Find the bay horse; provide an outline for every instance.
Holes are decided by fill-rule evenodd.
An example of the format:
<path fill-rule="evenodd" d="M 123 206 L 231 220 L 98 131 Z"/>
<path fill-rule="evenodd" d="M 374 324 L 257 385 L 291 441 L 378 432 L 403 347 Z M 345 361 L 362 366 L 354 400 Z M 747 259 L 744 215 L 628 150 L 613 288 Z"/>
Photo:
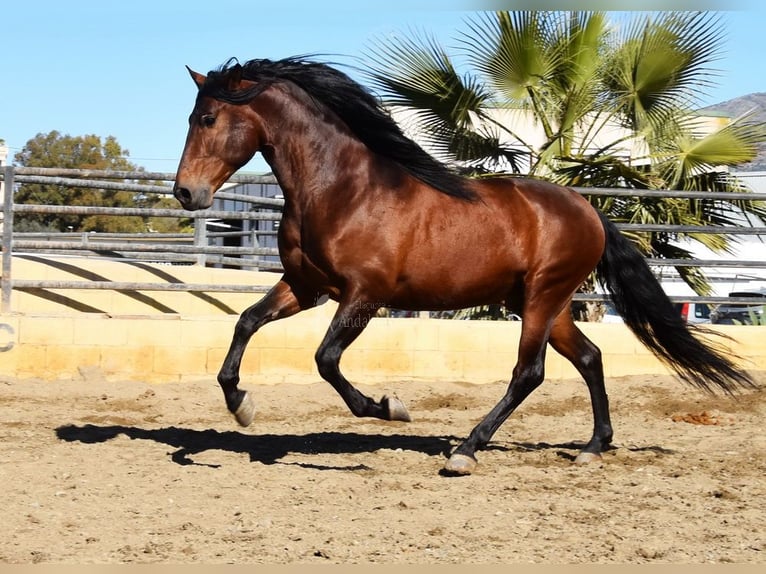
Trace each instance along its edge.
<path fill-rule="evenodd" d="M 449 475 L 469 475 L 477 468 L 476 451 L 484 447 L 504 421 L 543 380 L 547 344 L 573 364 L 587 384 L 593 411 L 593 435 L 575 459 L 582 463 L 600 459 L 613 437 L 600 350 L 575 325 L 570 309 L 573 294 L 594 269 L 625 322 L 639 340 L 687 382 L 709 391 L 716 389 L 729 393 L 755 384 L 720 347 L 695 335 L 680 317 L 640 253 L 605 216 L 574 190 L 539 180 L 510 177 L 471 179 L 458 175 L 406 137 L 372 93 L 334 67 L 305 58 L 257 59 L 241 64 L 233 60 L 204 75 L 187 68 L 198 89 L 173 193 L 187 211 L 210 207 L 215 191 L 259 151 L 270 165 L 284 195 L 284 209 L 278 233 L 279 252 L 285 273 L 264 297 L 241 314 L 217 378 L 229 410 L 243 427 L 254 421 L 254 404 L 248 392 L 238 389 L 240 364 L 245 348 L 256 331 L 270 321 L 290 317 L 331 297 L 339 306 L 315 355 L 319 375 L 333 386 L 355 416 L 410 421 L 409 413 L 400 399 L 384 395 L 379 401 L 362 394 L 338 369 L 342 353 L 357 338 L 381 306 L 407 310 L 449 310 L 488 304 L 502 304 L 523 318 L 517 360 L 506 394 L 450 455 L 442 472 Z"/>

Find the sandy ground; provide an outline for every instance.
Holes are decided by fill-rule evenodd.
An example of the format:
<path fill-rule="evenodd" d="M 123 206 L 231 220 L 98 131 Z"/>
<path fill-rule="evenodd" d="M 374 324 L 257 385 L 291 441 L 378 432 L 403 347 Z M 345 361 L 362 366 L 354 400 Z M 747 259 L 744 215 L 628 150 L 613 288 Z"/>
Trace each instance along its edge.
<path fill-rule="evenodd" d="M 413 382 L 359 387 L 371 395 L 394 392 L 411 408 L 412 423 L 354 419 L 328 384 L 262 386 L 243 383 L 256 397 L 258 414 L 253 426 L 241 430 L 227 412 L 215 382 L 156 385 L 89 380 L 52 382 L 0 380 L 0 477 L 3 487 L 3 518 L 0 524 L 0 562 L 5 563 L 555 563 L 639 563 L 766 562 L 766 391 L 753 391 L 736 400 L 709 396 L 668 377 L 645 376 L 609 381 L 616 448 L 605 454 L 603 462 L 583 467 L 572 463 L 578 446 L 590 436 L 591 416 L 585 388 L 579 381 L 546 382 L 500 430 L 487 451 L 480 452 L 478 472 L 470 477 L 448 478 L 438 474 L 448 454 L 504 392 L 505 383 L 482 385 Z M 764 385 L 766 373 L 755 374 Z"/>

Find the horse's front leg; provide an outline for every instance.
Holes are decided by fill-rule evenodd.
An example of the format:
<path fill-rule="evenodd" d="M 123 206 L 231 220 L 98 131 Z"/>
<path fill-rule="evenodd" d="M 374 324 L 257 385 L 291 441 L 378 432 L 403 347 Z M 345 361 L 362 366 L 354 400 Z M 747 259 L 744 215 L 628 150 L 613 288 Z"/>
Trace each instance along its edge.
<path fill-rule="evenodd" d="M 249 394 L 245 391 L 238 389 L 240 368 L 243 355 L 249 341 L 255 332 L 264 325 L 272 321 L 290 316 L 316 305 L 318 301 L 317 294 L 309 294 L 293 287 L 283 276 L 260 301 L 247 309 L 242 313 L 236 325 L 230 346 L 217 378 L 225 397 L 227 407 L 241 426 L 248 426 L 253 421 L 255 414 L 254 404 Z"/>
<path fill-rule="evenodd" d="M 315 357 L 320 375 L 333 386 L 353 414 L 358 417 L 374 417 L 386 420 L 411 421 L 410 416 L 405 406 L 398 398 L 384 395 L 380 401 L 376 401 L 360 392 L 346 379 L 340 371 L 339 365 L 342 353 L 361 333 L 375 314 L 379 306 L 355 299 L 354 301 L 341 303 L 322 342 L 317 351 Z"/>

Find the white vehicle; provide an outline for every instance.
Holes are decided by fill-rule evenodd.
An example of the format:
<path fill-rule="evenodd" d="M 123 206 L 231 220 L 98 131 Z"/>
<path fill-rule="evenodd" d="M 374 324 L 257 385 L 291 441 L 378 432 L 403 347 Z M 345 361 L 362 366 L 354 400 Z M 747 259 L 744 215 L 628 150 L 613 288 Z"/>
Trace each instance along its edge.
<path fill-rule="evenodd" d="M 686 322 L 692 324 L 707 323 L 711 322 L 710 313 L 711 315 L 711 307 L 705 303 L 683 302 L 685 303 L 676 303 L 674 306 Z"/>
<path fill-rule="evenodd" d="M 695 303 L 686 302 L 682 303 L 675 303 L 674 307 L 685 322 L 693 324 L 706 323 L 711 323 L 710 317 L 711 309 L 709 305 L 705 303 Z M 603 323 L 624 323 L 622 318 L 611 304 L 605 303 L 605 313 L 600 321 Z"/>

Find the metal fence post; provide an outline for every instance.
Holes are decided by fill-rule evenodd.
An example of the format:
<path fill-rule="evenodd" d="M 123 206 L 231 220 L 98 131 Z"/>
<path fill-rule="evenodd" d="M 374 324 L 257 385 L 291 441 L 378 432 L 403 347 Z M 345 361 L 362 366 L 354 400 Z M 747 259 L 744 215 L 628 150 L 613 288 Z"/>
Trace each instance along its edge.
<path fill-rule="evenodd" d="M 198 248 L 203 247 L 201 248 L 207 247 L 208 242 L 206 228 L 206 219 L 202 218 L 194 218 L 194 245 Z M 197 256 L 197 264 L 204 267 L 206 263 L 206 254 L 202 250 Z"/>
<path fill-rule="evenodd" d="M 258 226 L 256 221 L 256 225 L 252 226 L 251 233 L 251 247 L 260 247 L 258 236 Z M 256 262 L 256 264 L 253 269 L 255 272 L 261 270 L 257 264 L 259 262 L 260 258 L 257 254 L 251 258 Z"/>
<path fill-rule="evenodd" d="M 10 165 L 5 165 L 4 170 L 3 226 L 2 233 L 2 276 L 0 279 L 0 288 L 1 294 L 0 311 L 8 314 L 11 310 L 12 276 L 12 251 L 13 229 L 13 205 L 14 183 L 14 167 Z"/>

